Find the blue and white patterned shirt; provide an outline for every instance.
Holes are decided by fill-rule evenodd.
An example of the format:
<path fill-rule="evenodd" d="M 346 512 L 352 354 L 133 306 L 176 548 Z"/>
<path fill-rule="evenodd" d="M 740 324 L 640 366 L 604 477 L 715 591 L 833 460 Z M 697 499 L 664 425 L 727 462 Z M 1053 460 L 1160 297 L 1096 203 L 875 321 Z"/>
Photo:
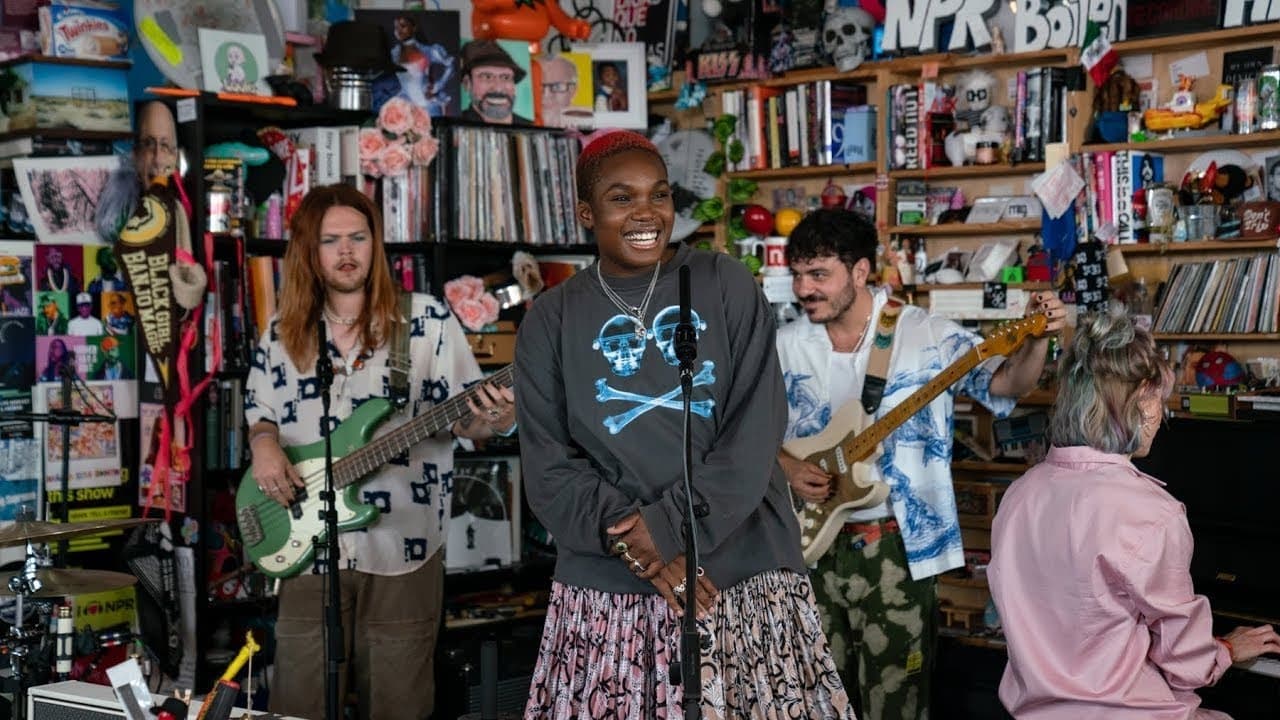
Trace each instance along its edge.
<path fill-rule="evenodd" d="M 920 580 L 963 565 L 963 550 L 950 469 L 954 396 L 960 390 L 1002 417 L 1014 408 L 1015 398 L 992 397 L 988 391 L 993 373 L 1004 358 L 992 358 L 978 365 L 959 382 L 886 437 L 876 474 L 891 487 L 888 505 L 901 528 L 912 577 Z M 833 347 L 825 327 L 804 316 L 778 330 L 777 345 L 787 391 L 788 413 L 786 441 L 817 434 L 823 430 L 839 407 L 833 408 L 831 366 Z M 950 320 L 933 317 L 921 308 L 907 304 L 899 315 L 884 396 L 875 416 L 877 420 L 982 340 Z M 887 296 L 883 289 L 871 289 L 875 302 L 872 323 L 876 323 Z M 858 388 L 853 400 L 860 398 L 861 380 L 845 384 Z"/>
<path fill-rule="evenodd" d="M 379 508 L 383 515 L 368 528 L 340 534 L 341 566 L 376 575 L 397 575 L 412 572 L 443 549 L 450 512 L 453 474 L 452 436 L 446 431 L 415 446 L 360 483 L 360 499 Z M 296 446 L 321 441 L 322 402 L 315 374 L 299 372 L 281 345 L 274 316 L 255 351 L 248 378 L 245 397 L 246 421 L 249 427 L 260 421 L 276 423 L 283 446 Z M 410 409 L 415 416 L 481 380 L 482 374 L 455 316 L 444 303 L 428 295 L 414 294 L 410 338 Z M 390 397 L 388 350 L 386 343 L 374 352 L 343 359 L 331 341 L 328 345 L 335 369 L 330 408 L 334 426 L 367 399 Z M 403 411 L 390 416 L 374 433 L 379 437 L 411 417 Z M 355 368 L 343 375 L 342 368 Z"/>

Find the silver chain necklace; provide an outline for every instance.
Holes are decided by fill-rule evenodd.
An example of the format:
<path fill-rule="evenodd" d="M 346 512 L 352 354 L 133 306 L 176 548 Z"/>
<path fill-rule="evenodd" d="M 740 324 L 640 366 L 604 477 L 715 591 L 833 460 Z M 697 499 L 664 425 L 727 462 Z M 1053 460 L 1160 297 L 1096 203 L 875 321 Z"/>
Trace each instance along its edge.
<path fill-rule="evenodd" d="M 629 306 L 604 280 L 599 262 L 596 263 L 596 274 L 604 293 L 619 310 L 630 318 L 635 326 L 635 332 L 637 339 L 643 340 L 646 334 L 645 321 L 647 310 L 655 288 L 661 265 L 661 260 L 655 264 L 654 271 L 645 294 L 639 306 Z"/>

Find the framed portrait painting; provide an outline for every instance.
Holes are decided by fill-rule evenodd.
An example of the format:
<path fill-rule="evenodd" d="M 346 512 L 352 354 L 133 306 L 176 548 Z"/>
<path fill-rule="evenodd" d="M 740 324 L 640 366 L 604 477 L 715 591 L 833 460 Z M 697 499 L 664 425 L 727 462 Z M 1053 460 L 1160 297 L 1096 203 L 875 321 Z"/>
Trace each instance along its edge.
<path fill-rule="evenodd" d="M 212 92 L 220 92 L 272 96 L 271 88 L 264 79 L 272 73 L 264 35 L 200 28 L 199 33 L 203 89 Z"/>
<path fill-rule="evenodd" d="M 593 124 L 595 128 L 624 128 L 642 130 L 647 128 L 647 96 L 645 48 L 643 43 L 618 43 L 575 44 L 572 51 L 587 54 L 590 58 L 594 119 Z"/>

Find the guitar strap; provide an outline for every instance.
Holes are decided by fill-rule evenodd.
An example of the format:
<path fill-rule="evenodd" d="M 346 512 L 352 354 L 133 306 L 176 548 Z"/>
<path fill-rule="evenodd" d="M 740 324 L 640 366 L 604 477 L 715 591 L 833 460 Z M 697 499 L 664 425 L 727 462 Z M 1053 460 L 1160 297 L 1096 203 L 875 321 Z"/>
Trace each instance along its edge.
<path fill-rule="evenodd" d="M 390 399 L 397 411 L 407 406 L 409 395 L 409 330 L 412 314 L 412 293 L 402 291 L 399 295 L 399 306 L 398 321 L 394 324 L 390 347 L 388 352 Z"/>
<path fill-rule="evenodd" d="M 868 416 L 873 416 L 880 405 L 883 398 L 898 318 L 903 308 L 903 301 L 890 297 L 881 310 L 873 338 L 868 363 L 868 367 L 863 386 L 861 400 L 863 408 Z"/>

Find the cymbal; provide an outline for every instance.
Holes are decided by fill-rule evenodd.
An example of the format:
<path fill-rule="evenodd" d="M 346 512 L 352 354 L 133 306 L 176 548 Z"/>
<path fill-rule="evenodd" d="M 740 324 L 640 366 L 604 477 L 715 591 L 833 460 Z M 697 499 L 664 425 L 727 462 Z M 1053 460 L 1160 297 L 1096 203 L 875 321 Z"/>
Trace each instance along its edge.
<path fill-rule="evenodd" d="M 79 595 L 113 590 L 130 586 L 137 582 L 136 577 L 130 574 L 110 571 L 54 568 L 39 568 L 35 574 L 42 584 L 40 591 L 24 597 L 35 598 L 50 598 Z M 12 597 L 15 593 L 9 589 L 6 581 L 0 589 L 0 596 Z"/>
<path fill-rule="evenodd" d="M 17 521 L 10 525 L 0 529 L 0 547 L 23 545 L 28 542 L 43 542 L 55 539 L 62 539 L 101 532 L 109 530 L 126 528 L 153 522 L 159 522 L 159 518 L 126 518 L 64 523 L 36 521 Z"/>

